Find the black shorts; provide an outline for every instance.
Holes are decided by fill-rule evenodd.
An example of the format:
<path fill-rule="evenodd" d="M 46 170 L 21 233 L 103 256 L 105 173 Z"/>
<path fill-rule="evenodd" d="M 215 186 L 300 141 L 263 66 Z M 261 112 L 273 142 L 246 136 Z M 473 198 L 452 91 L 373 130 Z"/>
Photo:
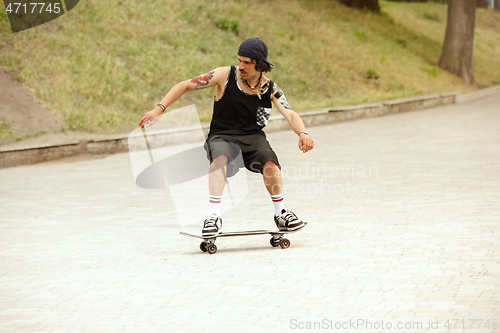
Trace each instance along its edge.
<path fill-rule="evenodd" d="M 216 134 L 206 140 L 204 147 L 207 153 L 207 158 L 211 162 L 220 155 L 226 155 L 228 158 L 227 176 L 230 177 L 237 173 L 239 168 L 246 167 L 249 171 L 257 173 L 262 173 L 262 168 L 268 161 L 272 161 L 281 169 L 277 156 L 267 140 L 264 132 L 246 135 L 232 135 Z M 243 165 L 241 165 L 241 158 L 237 159 L 241 151 Z"/>

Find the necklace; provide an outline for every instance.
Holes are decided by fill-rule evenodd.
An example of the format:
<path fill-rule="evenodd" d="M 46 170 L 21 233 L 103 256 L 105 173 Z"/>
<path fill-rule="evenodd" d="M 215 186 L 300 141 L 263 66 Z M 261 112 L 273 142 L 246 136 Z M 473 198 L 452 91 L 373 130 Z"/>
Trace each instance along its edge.
<path fill-rule="evenodd" d="M 259 79 L 257 83 L 254 87 L 250 86 L 250 85 L 246 80 L 242 79 L 242 80 L 249 89 L 253 91 L 260 85 L 261 80 L 262 76 L 262 72 L 261 71 L 259 78 Z"/>
<path fill-rule="evenodd" d="M 243 79 L 242 80 L 245 84 L 252 92 L 256 94 L 259 99 L 261 99 L 261 93 L 260 91 L 261 87 L 261 83 L 262 73 L 261 71 L 258 82 L 257 83 L 254 87 L 251 87 L 247 81 Z"/>

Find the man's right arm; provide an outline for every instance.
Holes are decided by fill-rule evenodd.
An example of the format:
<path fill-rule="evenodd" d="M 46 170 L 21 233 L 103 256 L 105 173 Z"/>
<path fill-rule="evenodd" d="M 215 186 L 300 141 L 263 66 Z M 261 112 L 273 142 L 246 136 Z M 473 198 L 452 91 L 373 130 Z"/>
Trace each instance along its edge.
<path fill-rule="evenodd" d="M 229 67 L 219 67 L 204 74 L 193 78 L 193 79 L 180 82 L 173 87 L 160 102 L 166 109 L 188 91 L 197 90 L 217 86 L 221 89 L 223 89 L 226 81 L 229 70 Z M 143 127 L 149 121 L 160 116 L 164 111 L 157 105 L 152 111 L 146 112 L 139 123 L 139 127 Z M 148 125 L 152 125 L 155 121 Z"/>

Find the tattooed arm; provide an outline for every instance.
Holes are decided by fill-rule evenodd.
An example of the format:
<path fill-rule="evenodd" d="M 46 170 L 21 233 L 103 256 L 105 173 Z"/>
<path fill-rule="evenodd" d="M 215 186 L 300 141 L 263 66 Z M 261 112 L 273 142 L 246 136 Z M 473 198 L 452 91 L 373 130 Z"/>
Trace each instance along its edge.
<path fill-rule="evenodd" d="M 298 145 L 300 150 L 304 153 L 312 149 L 313 149 L 314 145 L 313 141 L 306 132 L 305 126 L 302 120 L 298 114 L 294 111 L 288 102 L 282 90 L 275 84 L 272 95 L 272 100 L 274 104 L 280 113 L 288 122 L 294 132 L 299 136 L 299 140 Z"/>
<path fill-rule="evenodd" d="M 161 101 L 160 103 L 167 108 L 181 97 L 187 92 L 194 90 L 198 90 L 215 86 L 218 86 L 217 91 L 223 91 L 229 71 L 229 67 L 220 67 L 198 76 L 192 79 L 180 82 L 173 87 Z M 146 123 L 150 122 L 147 127 L 151 126 L 164 111 L 157 105 L 153 110 L 145 113 L 139 124 L 139 127 L 144 127 Z"/>

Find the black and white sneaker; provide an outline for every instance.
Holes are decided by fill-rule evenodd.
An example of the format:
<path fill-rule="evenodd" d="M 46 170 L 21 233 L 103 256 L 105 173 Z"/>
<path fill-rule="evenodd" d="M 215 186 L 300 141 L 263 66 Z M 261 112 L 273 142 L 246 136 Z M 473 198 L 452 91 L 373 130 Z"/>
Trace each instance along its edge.
<path fill-rule="evenodd" d="M 202 230 L 202 236 L 212 236 L 220 234 L 222 229 L 222 221 L 221 217 L 214 213 L 213 213 L 208 217 L 206 218 L 204 222 L 204 226 Z"/>
<path fill-rule="evenodd" d="M 305 226 L 305 223 L 295 215 L 292 211 L 283 209 L 281 215 L 279 216 L 274 216 L 274 219 L 277 226 L 280 231 L 293 231 L 301 228 Z"/>

